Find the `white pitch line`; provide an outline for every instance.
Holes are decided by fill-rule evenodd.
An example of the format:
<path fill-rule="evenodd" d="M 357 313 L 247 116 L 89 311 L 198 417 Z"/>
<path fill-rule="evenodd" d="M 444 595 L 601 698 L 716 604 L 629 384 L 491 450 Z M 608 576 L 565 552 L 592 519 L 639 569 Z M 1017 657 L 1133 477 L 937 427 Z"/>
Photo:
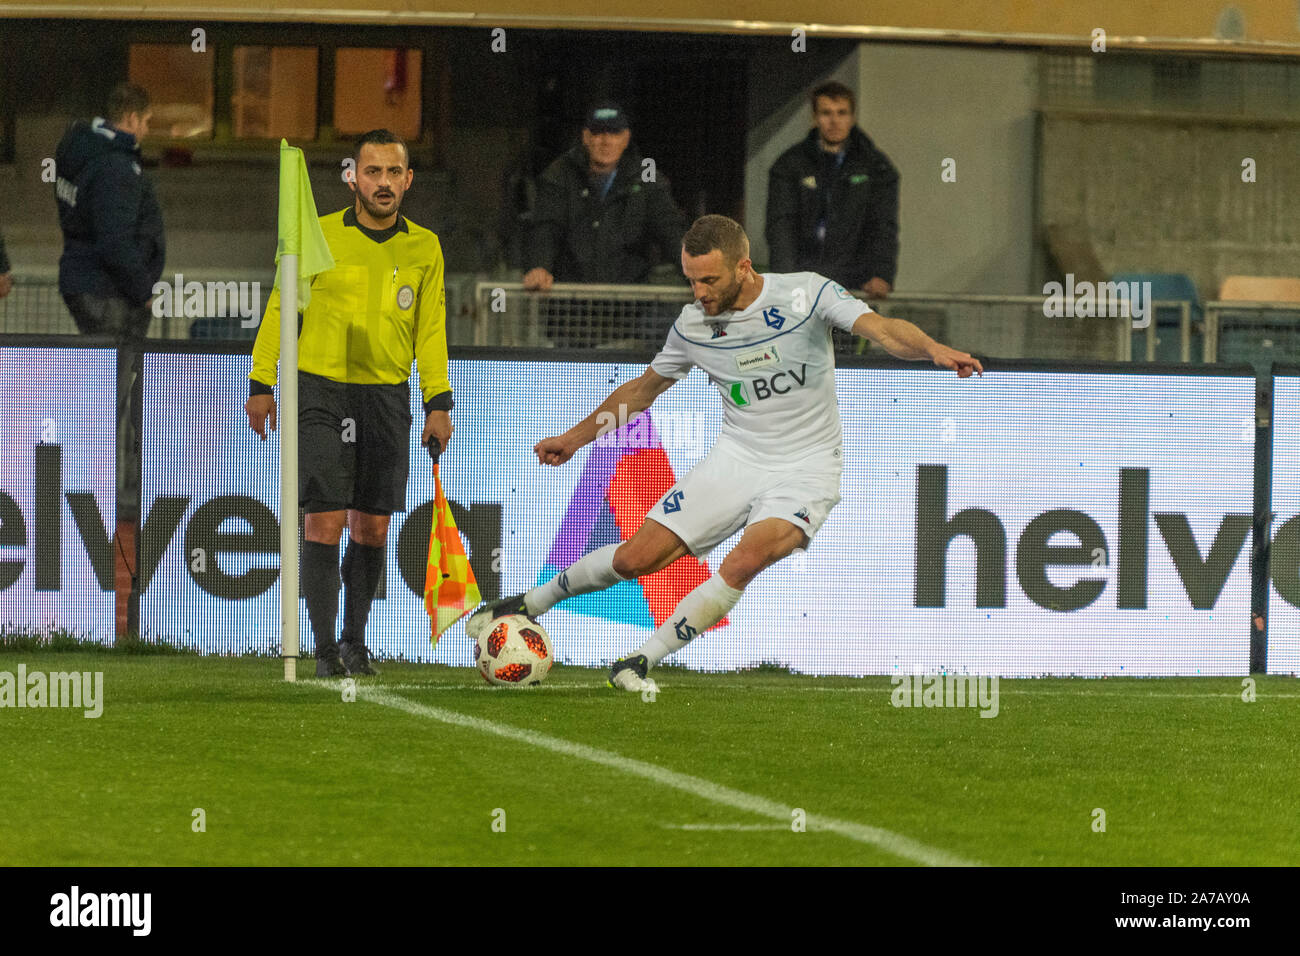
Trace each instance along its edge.
<path fill-rule="evenodd" d="M 552 690 L 586 690 L 604 692 L 609 689 L 602 683 L 594 681 L 589 683 L 547 683 L 534 688 L 508 688 L 482 684 L 382 683 L 383 690 L 458 691 L 475 691 L 507 694 L 516 693 L 548 692 Z M 1173 699 L 1240 698 L 1240 691 L 1230 692 L 1179 693 L 1154 691 L 1139 693 L 1124 691 L 1086 690 L 1025 690 L 1006 687 L 1000 689 L 1000 694 L 1011 696 L 1080 696 L 1126 698 L 1164 698 Z M 788 693 L 803 693 L 807 692 L 877 694 L 887 697 L 891 691 L 891 687 L 782 687 L 770 685 L 742 685 L 729 683 L 722 689 Z M 1257 691 L 1257 699 L 1300 699 L 1300 694 L 1264 692 Z M 331 679 L 330 687 L 337 686 L 337 679 Z M 660 690 L 668 689 L 661 685 Z"/>
<path fill-rule="evenodd" d="M 416 716 L 521 742 L 560 754 L 602 765 L 736 809 L 790 824 L 794 809 L 771 800 L 720 785 L 707 780 L 589 746 L 437 707 L 421 704 L 364 683 L 357 688 L 360 698 Z M 875 846 L 898 857 L 931 866 L 974 866 L 978 864 L 885 829 L 808 813 L 805 820 L 807 829 L 833 832 L 850 839 Z M 337 693 L 337 684 L 322 682 L 314 686 Z"/>
<path fill-rule="evenodd" d="M 660 828 L 688 831 L 716 831 L 739 832 L 764 831 L 781 831 L 790 830 L 789 826 L 782 824 L 662 824 Z"/>

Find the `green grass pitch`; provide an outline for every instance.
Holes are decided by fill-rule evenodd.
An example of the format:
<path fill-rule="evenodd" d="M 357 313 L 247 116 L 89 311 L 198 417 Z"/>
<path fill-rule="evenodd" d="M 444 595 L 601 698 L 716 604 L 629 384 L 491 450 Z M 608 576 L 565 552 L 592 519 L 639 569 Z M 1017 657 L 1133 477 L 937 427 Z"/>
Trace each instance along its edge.
<path fill-rule="evenodd" d="M 37 652 L 0 654 L 2 671 L 104 671 L 104 705 L 98 720 L 72 709 L 0 709 L 0 772 L 7 797 L 0 819 L 0 863 L 8 865 L 480 865 L 519 864 L 906 865 L 952 861 L 992 865 L 1298 865 L 1300 682 L 1258 676 L 1255 701 L 1242 701 L 1242 679 L 1001 680 L 998 717 L 980 718 L 976 709 L 894 708 L 888 679 L 817 679 L 767 671 L 712 675 L 660 668 L 654 700 L 608 689 L 603 671 L 557 666 L 544 686 L 524 691 L 490 688 L 470 669 L 388 663 L 379 677 L 358 680 L 356 701 L 344 702 L 340 681 L 283 682 L 278 659 Z M 1098 808 L 1105 813 L 1105 832 L 1094 830 Z"/>

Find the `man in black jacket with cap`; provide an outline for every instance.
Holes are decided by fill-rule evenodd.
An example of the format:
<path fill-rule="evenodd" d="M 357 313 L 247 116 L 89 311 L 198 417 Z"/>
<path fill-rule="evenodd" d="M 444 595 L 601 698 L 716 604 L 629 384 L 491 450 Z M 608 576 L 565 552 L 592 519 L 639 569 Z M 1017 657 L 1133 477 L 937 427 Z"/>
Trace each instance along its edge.
<path fill-rule="evenodd" d="M 884 298 L 892 291 L 897 268 L 899 175 L 897 169 L 854 122 L 855 100 L 850 88 L 831 81 L 812 90 L 811 99 L 816 126 L 803 141 L 782 154 L 770 169 L 766 232 L 771 272 L 811 271 L 827 276 L 850 290 L 861 289 L 874 299 Z"/>
<path fill-rule="evenodd" d="M 644 174 L 643 158 L 630 146 L 631 134 L 626 114 L 617 104 L 606 102 L 596 105 L 586 116 L 581 142 L 552 163 L 539 178 L 527 253 L 526 290 L 548 291 L 554 282 L 621 284 L 644 283 L 654 265 L 675 261 L 686 226 L 685 216 L 672 199 L 667 178 L 656 169 L 653 175 Z M 552 323 L 553 337 L 558 327 Z"/>

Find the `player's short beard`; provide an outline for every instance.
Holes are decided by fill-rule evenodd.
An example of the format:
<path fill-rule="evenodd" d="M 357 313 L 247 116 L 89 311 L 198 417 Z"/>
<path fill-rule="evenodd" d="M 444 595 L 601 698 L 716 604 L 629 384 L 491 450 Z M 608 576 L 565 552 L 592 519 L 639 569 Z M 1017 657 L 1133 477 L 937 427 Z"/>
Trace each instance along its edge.
<path fill-rule="evenodd" d="M 396 198 L 396 202 L 392 210 L 386 212 L 376 205 L 371 202 L 360 190 L 355 190 L 356 197 L 370 217 L 376 220 L 382 220 L 400 212 L 400 206 L 403 197 L 399 196 L 396 192 L 391 193 Z"/>
<path fill-rule="evenodd" d="M 737 279 L 732 286 L 728 288 L 725 292 L 718 294 L 716 302 L 718 313 L 731 311 L 743 288 L 743 282 Z"/>

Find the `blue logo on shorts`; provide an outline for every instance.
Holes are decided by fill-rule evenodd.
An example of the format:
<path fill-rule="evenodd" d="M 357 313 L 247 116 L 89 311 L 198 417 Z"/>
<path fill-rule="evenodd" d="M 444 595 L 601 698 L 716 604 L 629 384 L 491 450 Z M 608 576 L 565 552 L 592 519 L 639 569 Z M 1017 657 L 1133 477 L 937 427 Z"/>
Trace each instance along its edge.
<path fill-rule="evenodd" d="M 684 493 L 679 490 L 673 492 L 665 498 L 663 505 L 663 510 L 665 514 L 677 513 L 681 507 L 681 501 L 684 497 Z"/>

